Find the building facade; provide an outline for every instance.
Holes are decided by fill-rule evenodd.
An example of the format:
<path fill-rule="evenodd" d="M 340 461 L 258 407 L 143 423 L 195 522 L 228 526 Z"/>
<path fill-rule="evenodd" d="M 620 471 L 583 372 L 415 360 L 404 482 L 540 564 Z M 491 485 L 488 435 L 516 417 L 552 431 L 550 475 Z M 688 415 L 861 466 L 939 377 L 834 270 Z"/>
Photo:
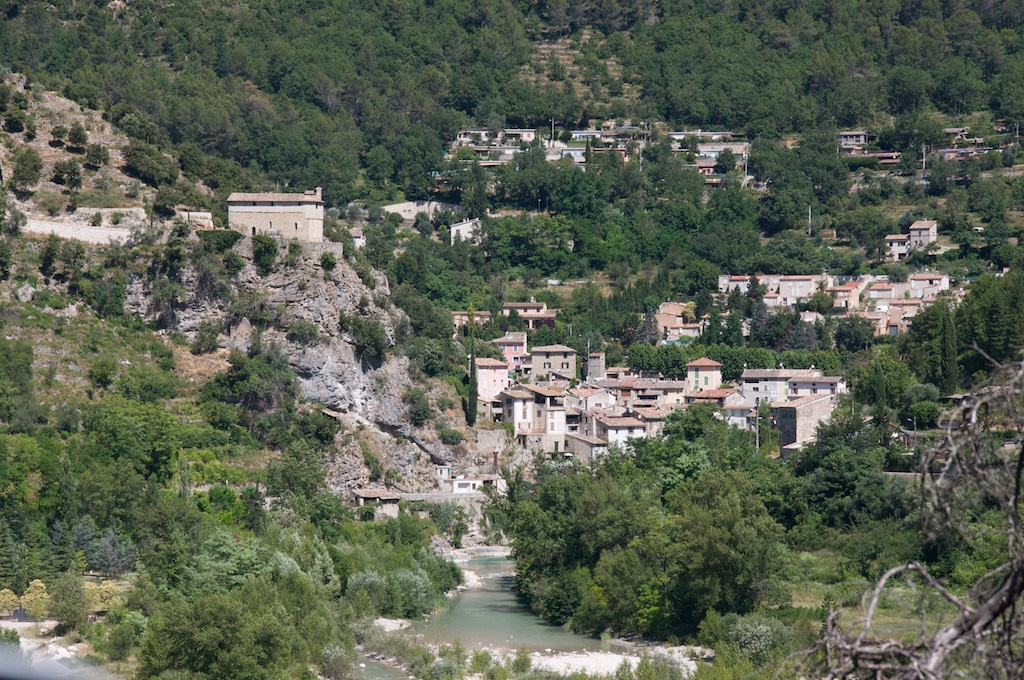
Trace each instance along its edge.
<path fill-rule="evenodd" d="M 227 198 L 229 227 L 245 236 L 268 235 L 307 242 L 323 242 L 324 205 L 321 187 L 302 193 L 233 193 Z"/>

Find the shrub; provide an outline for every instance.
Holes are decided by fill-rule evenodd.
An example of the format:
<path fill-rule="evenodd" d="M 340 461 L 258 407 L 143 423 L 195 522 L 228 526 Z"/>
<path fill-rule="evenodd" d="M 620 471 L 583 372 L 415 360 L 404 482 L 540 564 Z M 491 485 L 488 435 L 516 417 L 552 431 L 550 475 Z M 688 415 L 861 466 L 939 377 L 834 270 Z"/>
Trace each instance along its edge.
<path fill-rule="evenodd" d="M 244 258 L 240 254 L 233 250 L 227 250 L 223 256 L 223 262 L 225 270 L 231 277 L 237 274 L 241 271 L 245 264 Z"/>
<path fill-rule="evenodd" d="M 413 425 L 419 426 L 424 424 L 430 420 L 434 414 L 426 394 L 422 389 L 416 388 L 412 388 L 404 393 L 402 397 L 403 401 L 408 407 L 408 415 Z"/>
<path fill-rule="evenodd" d="M 376 319 L 357 316 L 350 317 L 342 314 L 340 321 L 341 329 L 351 334 L 356 353 L 365 361 L 377 363 L 383 360 L 388 345 L 386 335 L 382 326 Z"/>
<path fill-rule="evenodd" d="M 377 482 L 384 474 L 384 467 L 377 455 L 372 450 L 367 442 L 361 441 L 360 446 L 364 462 L 369 471 L 369 482 Z"/>
<path fill-rule="evenodd" d="M 99 211 L 93 214 L 90 220 L 90 224 L 95 227 L 98 227 L 102 225 L 102 215 Z"/>
<path fill-rule="evenodd" d="M 127 398 L 142 402 L 154 402 L 158 400 L 174 398 L 178 392 L 178 382 L 172 375 L 156 369 L 145 366 L 133 366 L 117 380 L 118 390 Z"/>
<path fill-rule="evenodd" d="M 113 383 L 114 377 L 117 371 L 117 365 L 111 356 L 104 355 L 97 358 L 90 367 L 88 371 L 88 378 L 93 387 L 104 389 L 108 387 Z"/>
<path fill-rule="evenodd" d="M 214 321 L 205 321 L 200 324 L 191 346 L 191 353 L 195 355 L 207 354 L 216 351 L 218 347 L 218 336 L 221 330 L 221 323 Z"/>
<path fill-rule="evenodd" d="M 302 244 L 295 240 L 291 240 L 288 244 L 286 262 L 287 266 L 295 266 L 300 262 L 302 254 Z"/>
<path fill-rule="evenodd" d="M 335 255 L 328 251 L 322 254 L 320 260 L 321 267 L 326 271 L 331 271 L 336 267 L 337 261 Z"/>
<path fill-rule="evenodd" d="M 314 344 L 319 341 L 319 335 L 317 325 L 305 319 L 297 319 L 288 330 L 287 339 L 291 342 L 306 346 Z"/>
<path fill-rule="evenodd" d="M 261 275 L 268 275 L 272 270 L 277 256 L 278 248 L 278 243 L 276 238 L 263 234 L 252 237 L 252 244 L 254 264 Z"/>
<path fill-rule="evenodd" d="M 446 427 L 442 427 L 439 431 L 439 433 L 442 443 L 449 446 L 457 445 L 463 441 L 463 437 L 462 433 L 454 429 Z"/>
<path fill-rule="evenodd" d="M 178 170 L 174 162 L 164 156 L 157 147 L 134 140 L 124 152 L 125 166 L 129 173 L 146 183 L 156 187 L 174 183 L 178 178 Z"/>

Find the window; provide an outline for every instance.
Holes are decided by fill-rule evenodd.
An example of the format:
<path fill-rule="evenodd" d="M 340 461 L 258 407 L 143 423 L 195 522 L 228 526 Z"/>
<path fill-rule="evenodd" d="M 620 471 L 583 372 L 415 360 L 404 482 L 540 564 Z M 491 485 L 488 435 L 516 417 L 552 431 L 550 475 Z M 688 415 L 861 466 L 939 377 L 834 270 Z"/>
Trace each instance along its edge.
<path fill-rule="evenodd" d="M 704 378 L 704 385 L 708 385 L 708 381 L 709 379 L 706 375 Z"/>
<path fill-rule="evenodd" d="M 567 369 L 569 368 L 569 364 L 568 362 L 564 362 L 561 364 L 561 368 L 563 369 Z"/>
<path fill-rule="evenodd" d="M 543 364 L 543 368 L 548 369 L 552 368 L 551 367 L 551 363 L 550 362 L 546 362 Z"/>

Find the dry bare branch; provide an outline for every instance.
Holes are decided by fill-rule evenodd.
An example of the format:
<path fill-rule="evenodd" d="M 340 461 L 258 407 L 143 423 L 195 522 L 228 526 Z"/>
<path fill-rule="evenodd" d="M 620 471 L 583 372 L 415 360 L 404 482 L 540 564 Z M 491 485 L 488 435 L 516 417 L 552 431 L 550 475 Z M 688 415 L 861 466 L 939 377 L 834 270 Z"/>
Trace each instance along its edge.
<path fill-rule="evenodd" d="M 859 632 L 842 629 L 834 613 L 829 617 L 823 638 L 825 678 L 917 678 L 933 680 L 959 674 L 968 677 L 1016 678 L 1024 677 L 1024 607 L 1019 606 L 1024 590 L 1024 527 L 1019 510 L 1024 486 L 1024 362 L 997 369 L 993 382 L 966 398 L 945 417 L 945 435 L 941 443 L 921 457 L 921 487 L 927 535 L 934 540 L 941 538 L 970 546 L 998 531 L 1006 537 L 1006 563 L 979 578 L 962 601 L 918 562 L 902 565 L 889 569 L 876 583 Z M 920 579 L 925 587 L 956 607 L 959 614 L 947 624 L 912 641 L 876 638 L 871 631 L 874 615 L 888 583 L 898 577 Z M 980 521 L 983 513 L 1002 508 L 1002 522 Z"/>

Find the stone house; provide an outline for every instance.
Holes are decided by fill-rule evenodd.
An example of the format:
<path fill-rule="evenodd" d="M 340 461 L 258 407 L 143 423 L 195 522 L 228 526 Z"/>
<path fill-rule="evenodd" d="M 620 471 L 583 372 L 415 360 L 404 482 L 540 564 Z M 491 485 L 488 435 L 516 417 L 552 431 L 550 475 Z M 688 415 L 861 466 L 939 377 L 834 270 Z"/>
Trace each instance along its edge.
<path fill-rule="evenodd" d="M 534 380 L 545 380 L 550 379 L 552 375 L 559 376 L 571 380 L 576 378 L 576 361 L 577 353 L 573 348 L 563 345 L 550 345 L 548 346 L 535 346 L 530 352 L 530 373 Z"/>
<path fill-rule="evenodd" d="M 321 187 L 302 193 L 233 193 L 227 198 L 229 227 L 246 236 L 263 234 L 306 242 L 323 242 L 324 205 Z"/>
<path fill-rule="evenodd" d="M 937 222 L 934 220 L 918 220 L 911 225 L 909 231 L 909 250 L 925 249 L 929 244 L 936 242 L 937 238 Z"/>

